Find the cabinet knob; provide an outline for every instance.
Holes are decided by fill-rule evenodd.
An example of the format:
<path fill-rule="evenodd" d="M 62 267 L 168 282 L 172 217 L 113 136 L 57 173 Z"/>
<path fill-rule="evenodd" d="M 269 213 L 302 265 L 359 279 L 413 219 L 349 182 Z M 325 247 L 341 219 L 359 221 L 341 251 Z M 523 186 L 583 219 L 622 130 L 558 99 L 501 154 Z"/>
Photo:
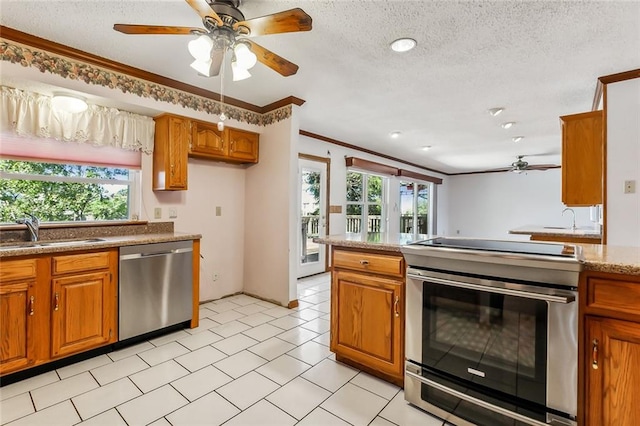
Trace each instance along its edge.
<path fill-rule="evenodd" d="M 32 316 L 34 315 L 35 311 L 35 300 L 34 296 L 32 296 L 30 297 L 29 310 L 29 315 Z"/>
<path fill-rule="evenodd" d="M 592 369 L 597 370 L 598 368 L 598 343 L 599 345 L 598 339 L 593 339 L 592 344 Z"/>

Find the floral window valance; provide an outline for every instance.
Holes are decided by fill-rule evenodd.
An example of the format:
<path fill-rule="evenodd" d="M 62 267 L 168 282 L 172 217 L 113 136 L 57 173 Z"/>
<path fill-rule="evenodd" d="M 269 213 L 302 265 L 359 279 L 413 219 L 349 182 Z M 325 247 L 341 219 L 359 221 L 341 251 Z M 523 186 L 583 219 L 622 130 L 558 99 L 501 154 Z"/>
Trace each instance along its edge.
<path fill-rule="evenodd" d="M 90 105 L 86 111 L 79 113 L 71 113 L 55 110 L 51 106 L 51 98 L 47 96 L 28 92 L 13 88 L 1 86 L 0 94 L 1 98 L 0 109 L 0 133 L 8 132 L 27 137 L 49 138 L 61 141 L 85 143 L 102 146 L 111 146 L 129 150 L 141 151 L 148 154 L 153 152 L 155 126 L 152 118 L 112 108 L 94 105 Z"/>

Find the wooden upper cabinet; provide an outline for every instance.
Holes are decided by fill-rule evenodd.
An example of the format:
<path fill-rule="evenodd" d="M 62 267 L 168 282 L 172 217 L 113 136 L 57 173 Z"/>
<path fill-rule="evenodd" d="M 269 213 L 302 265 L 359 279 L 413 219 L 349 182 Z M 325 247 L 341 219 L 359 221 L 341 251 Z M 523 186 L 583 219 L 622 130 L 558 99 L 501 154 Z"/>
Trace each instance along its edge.
<path fill-rule="evenodd" d="M 603 111 L 593 111 L 560 117 L 562 126 L 562 202 L 568 206 L 589 206 L 603 203 Z"/>
<path fill-rule="evenodd" d="M 156 123 L 155 128 L 155 135 L 153 159 L 153 190 L 187 190 L 187 184 L 188 149 L 189 145 L 189 121 L 187 118 L 166 114 L 154 118 Z"/>
<path fill-rule="evenodd" d="M 231 128 L 227 128 L 226 130 L 229 146 L 228 157 L 233 160 L 244 163 L 258 163 L 259 143 L 259 135 L 252 132 Z"/>
<path fill-rule="evenodd" d="M 200 121 L 192 120 L 191 125 L 191 134 L 190 155 L 197 157 L 218 157 L 223 158 L 228 155 L 228 144 L 225 143 L 224 132 L 217 129 L 217 124 L 204 122 Z"/>

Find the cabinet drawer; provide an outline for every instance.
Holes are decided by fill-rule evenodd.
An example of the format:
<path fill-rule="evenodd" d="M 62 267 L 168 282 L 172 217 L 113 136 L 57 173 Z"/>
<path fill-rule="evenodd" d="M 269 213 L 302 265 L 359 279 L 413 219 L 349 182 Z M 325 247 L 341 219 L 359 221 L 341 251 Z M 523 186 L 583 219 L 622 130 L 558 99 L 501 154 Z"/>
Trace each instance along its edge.
<path fill-rule="evenodd" d="M 33 278 L 36 276 L 36 271 L 37 259 L 26 259 L 24 260 L 3 261 L 0 270 L 0 281 L 2 282 L 20 279 Z"/>
<path fill-rule="evenodd" d="M 343 268 L 374 273 L 403 277 L 404 273 L 403 262 L 403 257 L 399 256 L 387 255 L 352 251 L 334 250 L 333 255 L 333 266 L 339 268 Z"/>
<path fill-rule="evenodd" d="M 593 308 L 604 309 L 636 315 L 640 317 L 639 305 L 640 307 L 640 283 L 620 280 L 620 281 L 607 279 L 589 278 L 587 282 L 587 308 Z"/>
<path fill-rule="evenodd" d="M 89 253 L 58 256 L 54 256 L 52 259 L 52 273 L 55 275 L 66 273 L 92 270 L 108 268 L 110 259 L 109 252 L 98 252 L 94 253 Z"/>

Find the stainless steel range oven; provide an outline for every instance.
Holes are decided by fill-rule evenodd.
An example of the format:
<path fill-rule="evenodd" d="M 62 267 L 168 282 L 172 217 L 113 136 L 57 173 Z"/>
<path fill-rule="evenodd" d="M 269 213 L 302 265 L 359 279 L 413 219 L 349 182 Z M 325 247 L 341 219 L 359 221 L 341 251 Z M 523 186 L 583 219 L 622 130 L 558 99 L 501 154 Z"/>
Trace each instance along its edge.
<path fill-rule="evenodd" d="M 408 264 L 406 298 L 406 340 L 405 397 L 409 402 L 457 425 L 575 425 L 577 406 L 577 324 L 578 317 L 577 284 L 581 268 L 579 247 L 561 244 L 452 238 L 436 238 L 411 244 L 401 249 Z"/>

